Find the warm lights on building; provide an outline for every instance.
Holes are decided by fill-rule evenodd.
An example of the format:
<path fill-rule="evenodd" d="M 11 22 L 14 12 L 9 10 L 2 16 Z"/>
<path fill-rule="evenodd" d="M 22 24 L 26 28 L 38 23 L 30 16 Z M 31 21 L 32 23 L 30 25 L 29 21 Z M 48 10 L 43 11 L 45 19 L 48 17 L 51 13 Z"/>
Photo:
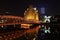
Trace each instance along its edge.
<path fill-rule="evenodd" d="M 29 28 L 30 25 L 28 24 L 21 24 L 21 28 Z"/>
<path fill-rule="evenodd" d="M 38 9 L 34 8 L 32 9 L 36 10 Z"/>
<path fill-rule="evenodd" d="M 24 16 L 25 19 L 30 20 L 31 19 L 39 21 L 39 16 L 38 18 L 39 14 L 38 16 L 38 10 L 31 5 L 26 9 L 29 9 L 25 11 Z"/>
<path fill-rule="evenodd" d="M 24 14 L 24 18 L 29 21 L 36 22 L 40 21 L 39 20 L 39 16 L 37 8 L 35 8 L 31 5 L 26 9 L 28 10 L 25 10 Z M 21 24 L 22 28 L 30 28 L 31 24 Z"/>

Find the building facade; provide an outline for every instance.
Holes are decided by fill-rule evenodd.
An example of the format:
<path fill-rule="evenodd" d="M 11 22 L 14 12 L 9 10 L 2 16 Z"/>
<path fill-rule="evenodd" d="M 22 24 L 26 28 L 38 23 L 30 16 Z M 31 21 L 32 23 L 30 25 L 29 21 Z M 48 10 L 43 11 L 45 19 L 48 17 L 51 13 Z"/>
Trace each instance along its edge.
<path fill-rule="evenodd" d="M 24 14 L 24 18 L 28 20 L 35 20 L 39 21 L 39 17 L 38 10 L 31 5 L 27 8 L 27 9 Z"/>

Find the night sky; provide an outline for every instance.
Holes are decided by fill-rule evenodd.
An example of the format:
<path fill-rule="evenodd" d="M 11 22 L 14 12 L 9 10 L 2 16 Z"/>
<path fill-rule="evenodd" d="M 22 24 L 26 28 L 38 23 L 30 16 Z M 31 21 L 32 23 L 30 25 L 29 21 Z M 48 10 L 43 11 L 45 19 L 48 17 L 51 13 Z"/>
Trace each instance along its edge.
<path fill-rule="evenodd" d="M 45 7 L 46 9 L 46 14 L 53 15 L 60 15 L 60 2 L 56 0 L 52 1 L 54 0 L 20 0 L 16 1 L 0 1 L 0 14 L 4 14 L 8 15 L 6 14 L 13 15 L 23 16 L 24 12 L 30 4 L 31 4 L 38 8 L 39 10 L 41 6 L 42 7 Z M 40 10 L 39 11 L 40 13 Z M 8 12 L 8 13 L 7 14 L 7 12 Z"/>

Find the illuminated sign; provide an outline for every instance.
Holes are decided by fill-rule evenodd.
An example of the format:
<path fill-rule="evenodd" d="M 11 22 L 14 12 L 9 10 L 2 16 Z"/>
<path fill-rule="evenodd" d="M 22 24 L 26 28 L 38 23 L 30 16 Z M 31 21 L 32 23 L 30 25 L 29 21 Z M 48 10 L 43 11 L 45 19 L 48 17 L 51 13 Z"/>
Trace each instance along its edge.
<path fill-rule="evenodd" d="M 51 16 L 44 16 L 44 20 L 45 18 L 44 22 L 50 22 L 50 20 Z"/>

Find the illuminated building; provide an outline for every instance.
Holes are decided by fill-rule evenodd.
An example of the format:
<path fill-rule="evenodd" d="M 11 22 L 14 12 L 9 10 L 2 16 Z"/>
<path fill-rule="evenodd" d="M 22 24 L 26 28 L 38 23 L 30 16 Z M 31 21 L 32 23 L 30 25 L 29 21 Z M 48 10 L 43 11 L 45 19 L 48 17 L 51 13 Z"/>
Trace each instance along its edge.
<path fill-rule="evenodd" d="M 24 15 L 25 20 L 31 21 L 34 22 L 38 22 L 39 21 L 39 17 L 38 10 L 31 5 L 26 9 L 28 10 L 25 10 Z M 24 27 L 21 28 L 31 28 L 29 27 L 33 24 L 20 24 Z M 37 32 L 38 28 L 34 29 L 36 30 L 37 33 L 38 31 Z M 33 28 L 33 27 L 32 26 L 32 28 Z"/>
<path fill-rule="evenodd" d="M 38 10 L 31 5 L 27 8 L 27 9 L 24 14 L 24 18 L 27 20 L 34 20 L 39 21 L 39 16 L 38 18 L 39 14 L 38 16 Z"/>

